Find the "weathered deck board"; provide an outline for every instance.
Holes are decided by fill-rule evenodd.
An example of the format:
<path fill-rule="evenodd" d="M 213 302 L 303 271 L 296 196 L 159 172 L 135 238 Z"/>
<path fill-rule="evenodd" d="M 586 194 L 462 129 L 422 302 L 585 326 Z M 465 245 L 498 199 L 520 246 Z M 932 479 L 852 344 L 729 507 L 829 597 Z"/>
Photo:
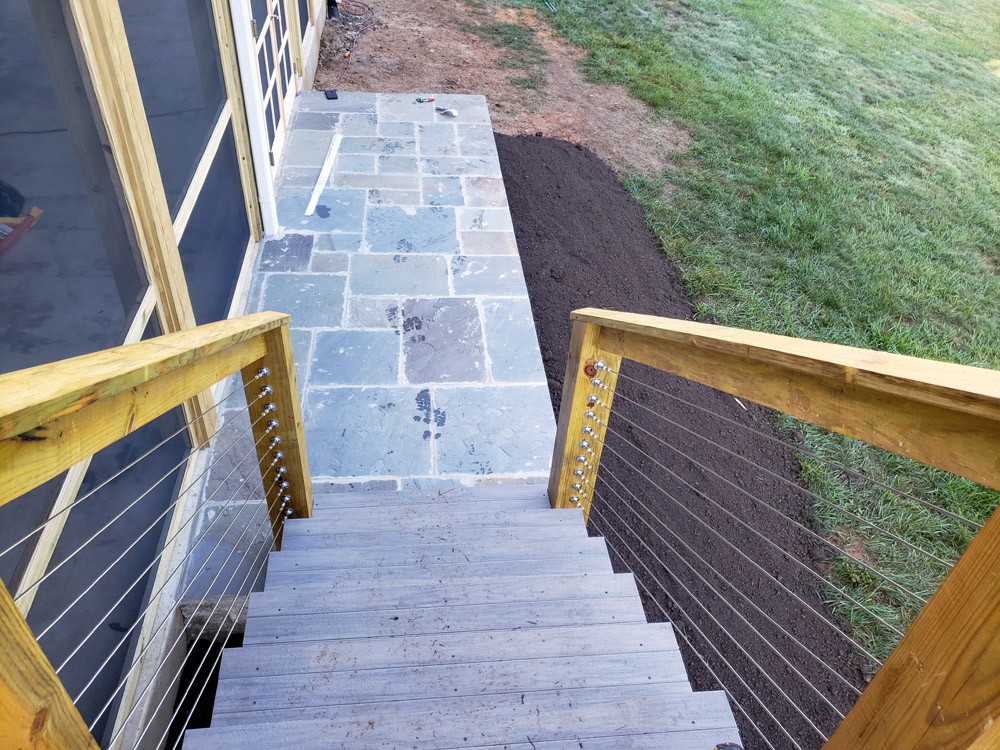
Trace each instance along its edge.
<path fill-rule="evenodd" d="M 244 636 L 244 644 L 290 642 L 303 641 L 463 632 L 473 633 L 500 629 L 556 627 L 569 623 L 588 624 L 623 622 L 645 622 L 645 615 L 637 597 L 629 595 L 592 601 L 562 601 L 526 602 L 514 607 L 509 604 L 407 608 L 334 613 L 303 618 L 293 613 L 282 616 L 259 616 L 248 618 Z"/>
<path fill-rule="evenodd" d="M 484 631 L 474 639 L 463 633 L 437 633 L 429 635 L 365 638 L 255 645 L 226 651 L 220 671 L 220 679 L 287 674 L 321 673 L 348 670 L 508 660 L 539 657 L 581 656 L 668 651 L 677 651 L 678 646 L 671 625 L 663 623 L 650 624 L 638 623 L 579 625 L 560 627 Z"/>
<path fill-rule="evenodd" d="M 524 542 L 511 542 L 500 547 L 480 541 L 456 543 L 402 544 L 379 548 L 365 547 L 339 547 L 331 549 L 318 548 L 297 550 L 284 549 L 269 556 L 268 572 L 280 570 L 305 570 L 367 567 L 371 568 L 423 564 L 465 564 L 476 565 L 483 563 L 513 560 L 545 560 L 555 555 L 575 559 L 591 556 L 609 556 L 604 539 L 588 537 L 564 541 L 557 547 Z"/>
<path fill-rule="evenodd" d="M 433 528 L 466 528 L 532 526 L 540 527 L 565 526 L 578 528 L 583 522 L 582 513 L 579 509 L 565 509 L 556 511 L 549 509 L 514 510 L 496 509 L 481 511 L 466 507 L 454 510 L 434 508 L 423 512 L 417 507 L 375 508 L 347 509 L 306 519 L 293 519 L 286 524 L 287 528 L 303 527 L 308 533 L 334 533 L 338 532 Z"/>
<path fill-rule="evenodd" d="M 373 584 L 404 581 L 416 585 L 429 585 L 445 580 L 463 580 L 473 578 L 518 577 L 537 575 L 539 570 L 544 570 L 551 574 L 613 573 L 608 555 L 591 555 L 587 556 L 528 560 L 509 560 L 471 564 L 465 561 L 461 563 L 433 564 L 418 563 L 411 565 L 309 570 L 307 581 L 312 585 L 323 583 L 359 586 L 365 583 Z M 270 590 L 297 585 L 303 582 L 305 572 L 298 570 L 277 570 L 268 569 L 265 589 Z"/>
<path fill-rule="evenodd" d="M 345 704 L 470 696 L 482 697 L 499 694 L 625 685 L 663 683 L 663 695 L 690 692 L 683 664 L 674 651 L 649 653 L 575 656 L 408 667 L 354 670 L 322 674 L 288 674 L 220 680 L 215 703 L 215 715 L 243 712 L 251 713 L 267 707 L 271 721 L 275 712 L 284 709 L 331 706 Z"/>
<path fill-rule="evenodd" d="M 440 492 L 410 492 L 402 493 L 397 491 L 324 493 L 314 495 L 314 509 L 322 509 L 356 507 L 375 507 L 398 506 L 403 500 L 407 506 L 420 505 L 437 505 L 455 508 L 463 505 L 507 503 L 513 506 L 522 503 L 530 503 L 531 507 L 544 508 L 549 507 L 546 484 L 516 485 L 463 488 Z"/>
<path fill-rule="evenodd" d="M 550 526 L 514 528 L 452 529 L 406 530 L 377 532 L 315 533 L 305 531 L 300 527 L 289 528 L 284 532 L 283 549 L 295 550 L 314 548 L 333 549 L 340 546 L 349 547 L 376 547 L 422 543 L 439 543 L 484 542 L 496 545 L 503 545 L 516 542 L 531 543 L 541 546 L 558 546 L 566 541 L 585 538 L 586 532 L 582 524 L 578 528 L 554 525 Z"/>
<path fill-rule="evenodd" d="M 216 744 L 185 743 L 186 750 L 244 745 L 262 747 L 277 744 L 302 750 L 314 748 L 398 748 L 405 737 L 405 748 L 437 748 L 465 744 L 472 746 L 512 741 L 569 739 L 616 730 L 624 734 L 732 727 L 732 719 L 725 696 L 719 692 L 671 693 L 670 684 L 650 684 L 502 694 L 485 696 L 353 704 L 277 711 L 266 708 L 260 711 L 219 715 L 211 730 L 189 733 L 188 737 L 211 733 Z M 243 724 L 251 717 L 254 723 Z"/>
<path fill-rule="evenodd" d="M 243 648 L 224 653 L 212 728 L 187 732 L 186 750 L 278 746 L 302 750 L 338 748 L 436 750 L 482 748 L 624 750 L 704 750 L 739 737 L 727 700 L 721 692 L 692 693 L 671 625 L 646 623 L 633 576 L 613 573 L 604 540 L 588 537 L 579 511 L 546 511 L 529 506 L 545 501 L 541 487 L 441 499 L 422 496 L 416 506 L 403 496 L 316 497 L 319 517 L 287 524 L 283 552 L 271 554 L 265 590 L 251 595 Z"/>
<path fill-rule="evenodd" d="M 543 575 L 521 578 L 479 579 L 457 582 L 443 582 L 428 588 L 394 583 L 356 587 L 338 587 L 327 584 L 309 585 L 308 581 L 280 591 L 261 591 L 251 597 L 248 618 L 262 613 L 277 614 L 292 612 L 303 617 L 318 613 L 355 612 L 396 607 L 404 608 L 433 606 L 574 600 L 590 600 L 603 597 L 639 596 L 631 574 L 579 575 Z"/>

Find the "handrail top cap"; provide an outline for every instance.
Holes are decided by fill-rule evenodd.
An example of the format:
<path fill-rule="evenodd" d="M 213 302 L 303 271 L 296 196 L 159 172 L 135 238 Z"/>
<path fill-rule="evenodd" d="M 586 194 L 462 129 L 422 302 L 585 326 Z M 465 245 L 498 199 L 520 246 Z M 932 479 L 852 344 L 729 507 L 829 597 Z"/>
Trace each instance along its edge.
<path fill-rule="evenodd" d="M 968 403 L 954 405 L 967 411 L 980 411 L 983 407 L 1000 417 L 1000 371 L 898 354 L 679 319 L 591 308 L 581 308 L 571 312 L 571 320 L 599 325 L 607 329 L 642 335 L 703 350 L 712 350 L 749 360 L 772 364 L 807 373 L 831 378 L 875 389 L 937 402 L 942 398 Z"/>
<path fill-rule="evenodd" d="M 261 312 L 207 324 L 142 341 L 0 375 L 0 439 L 8 439 L 65 414 L 183 367 L 190 366 L 207 357 L 289 324 L 292 317 L 286 313 Z"/>

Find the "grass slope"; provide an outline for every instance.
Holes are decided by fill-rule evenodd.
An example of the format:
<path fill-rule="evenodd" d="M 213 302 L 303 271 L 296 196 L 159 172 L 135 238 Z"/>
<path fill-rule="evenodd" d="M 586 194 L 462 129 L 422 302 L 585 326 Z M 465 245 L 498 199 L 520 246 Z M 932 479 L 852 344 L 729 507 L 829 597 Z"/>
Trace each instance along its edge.
<path fill-rule="evenodd" d="M 546 16 L 565 37 L 591 52 L 585 66 L 592 79 L 619 83 L 691 134 L 695 144 L 670 173 L 629 178 L 668 254 L 680 264 L 701 316 L 730 325 L 1000 369 L 1000 149 L 1000 5 L 993 0 L 952 0 L 946 4 L 899 0 L 691 0 L 682 4 L 661 0 L 559 0 L 559 14 Z M 803 463 L 803 478 L 827 499 L 878 521 L 878 530 L 818 501 L 817 521 L 828 534 L 911 590 L 928 595 L 943 576 L 944 566 L 887 538 L 884 529 L 951 561 L 972 538 L 969 529 L 812 459 Z M 803 430 L 810 450 L 981 521 L 998 501 L 995 493 L 819 430 Z M 884 624 L 835 595 L 830 604 L 854 624 L 857 639 L 881 657 L 887 654 L 920 605 L 851 563 L 833 559 L 828 570 L 885 620 Z"/>

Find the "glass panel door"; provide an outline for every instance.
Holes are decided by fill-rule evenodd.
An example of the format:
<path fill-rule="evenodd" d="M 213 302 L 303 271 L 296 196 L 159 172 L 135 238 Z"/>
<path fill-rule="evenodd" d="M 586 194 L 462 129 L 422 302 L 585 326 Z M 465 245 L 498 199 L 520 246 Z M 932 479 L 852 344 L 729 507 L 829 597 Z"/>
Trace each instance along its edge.
<path fill-rule="evenodd" d="M 287 126 L 295 93 L 294 70 L 292 62 L 292 43 L 286 11 L 285 0 L 258 0 L 254 5 L 256 31 L 255 48 L 260 73 L 264 115 L 267 128 L 268 145 L 274 161 L 273 170 L 283 148 Z"/>

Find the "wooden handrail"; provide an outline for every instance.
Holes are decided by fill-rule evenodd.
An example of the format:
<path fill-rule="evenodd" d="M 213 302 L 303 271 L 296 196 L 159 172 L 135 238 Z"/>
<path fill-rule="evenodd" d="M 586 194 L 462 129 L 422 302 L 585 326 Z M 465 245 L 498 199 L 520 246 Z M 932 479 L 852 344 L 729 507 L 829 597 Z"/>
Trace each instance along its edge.
<path fill-rule="evenodd" d="M 0 748 L 29 748 L 40 750 L 64 750 L 68 748 L 83 750 L 98 750 L 99 746 L 92 736 L 49 661 L 42 651 L 6 588 L 0 582 L 0 632 L 3 638 L 3 667 L 0 671 Z"/>
<path fill-rule="evenodd" d="M 265 383 L 273 388 L 267 399 L 276 406 L 269 419 L 255 419 L 253 428 L 259 465 L 271 467 L 274 448 L 264 438 L 271 418 L 279 423 L 273 434 L 279 434 L 288 488 L 282 490 L 272 476 L 264 484 L 276 547 L 280 548 L 283 495 L 291 497 L 291 508 L 300 518 L 312 515 L 312 491 L 287 314 L 266 312 L 206 325 L 145 341 L 0 376 L 0 506 L 11 501 L 235 373 L 241 372 L 248 402 L 262 409 L 261 388 Z M 6 644 L 0 680 L 0 747 L 97 748 L 81 717 L 36 642 L 6 587 L 0 582 L 0 642 Z M 268 368 L 267 377 L 257 377 L 262 368 Z"/>
<path fill-rule="evenodd" d="M 292 484 L 298 488 L 292 495 L 294 512 L 303 517 L 311 515 L 311 485 L 302 435 L 301 412 L 288 331 L 290 316 L 270 311 L 223 321 L 129 345 L 0 375 L 0 506 L 29 491 L 232 374 L 241 371 L 248 386 L 259 368 L 268 366 L 275 389 L 276 418 L 285 424 L 282 447 Z M 264 459 L 268 446 L 259 444 L 260 458 Z"/>
<path fill-rule="evenodd" d="M 590 498 L 572 487 L 581 454 L 592 462 L 586 469 L 596 476 L 604 434 L 602 414 L 588 420 L 581 415 L 592 409 L 590 395 L 599 395 L 602 410 L 611 406 L 620 360 L 630 359 L 746 399 L 1000 490 L 1000 372 L 693 322 L 587 308 L 573 312 L 573 335 L 564 386 L 548 493 L 553 507 L 569 507 L 574 494 L 588 512 Z M 996 717 L 1000 717 L 1000 510 L 993 513 L 826 745 L 827 750 L 949 748 L 986 747 Z M 579 443 L 587 426 L 597 438 L 584 455 Z M 595 393 L 591 381 L 598 376 L 604 387 Z M 602 360 L 611 372 L 593 369 Z"/>

